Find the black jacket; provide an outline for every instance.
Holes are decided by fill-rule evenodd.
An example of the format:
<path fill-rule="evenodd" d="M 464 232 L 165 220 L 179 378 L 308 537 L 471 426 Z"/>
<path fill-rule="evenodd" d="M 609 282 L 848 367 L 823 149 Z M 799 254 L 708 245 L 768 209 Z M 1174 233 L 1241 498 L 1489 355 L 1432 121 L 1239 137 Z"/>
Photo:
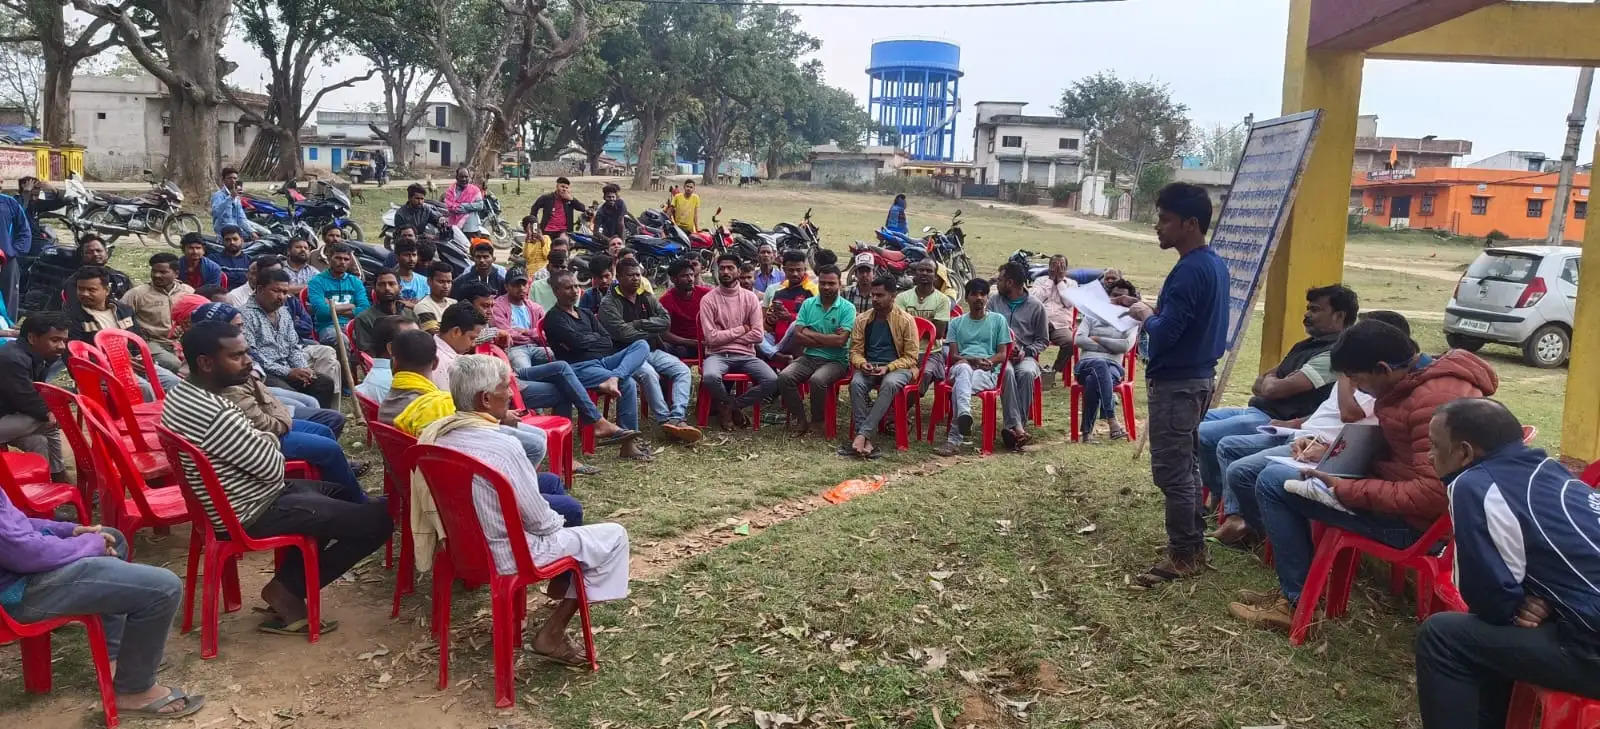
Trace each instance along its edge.
<path fill-rule="evenodd" d="M 530 216 L 537 216 L 539 220 L 539 232 L 549 232 L 548 226 L 553 208 L 557 200 L 556 194 L 552 191 L 537 198 L 530 208 Z M 566 214 L 566 231 L 575 228 L 578 222 L 576 212 L 587 212 L 587 207 L 575 198 L 568 198 L 564 203 Z"/>
<path fill-rule="evenodd" d="M 592 313 L 580 308 L 576 309 L 577 318 L 557 308 L 548 313 L 541 321 L 546 340 L 558 359 L 573 363 L 588 361 L 611 355 L 615 350 L 611 337 Z"/>
<path fill-rule="evenodd" d="M 625 217 L 629 214 L 625 202 L 620 198 L 615 201 L 602 203 L 596 211 L 594 224 L 597 233 L 605 238 L 618 237 L 626 237 Z"/>
<path fill-rule="evenodd" d="M 0 415 L 23 414 L 41 420 L 48 419 L 50 412 L 43 399 L 34 388 L 33 383 L 44 381 L 50 361 L 33 353 L 22 337 L 0 346 Z"/>
<path fill-rule="evenodd" d="M 69 300 L 63 312 L 72 322 L 72 328 L 69 333 L 70 339 L 92 343 L 96 334 L 102 329 L 100 323 L 73 298 Z M 112 301 L 119 329 L 123 329 L 136 334 L 142 338 L 147 338 L 147 334 L 137 326 L 133 311 L 131 307 L 119 301 Z"/>
<path fill-rule="evenodd" d="M 404 204 L 395 210 L 394 221 L 394 229 L 407 226 L 416 230 L 419 239 L 423 238 L 430 229 L 441 234 L 446 224 L 442 217 L 430 206 L 425 204 L 416 208 L 412 207 L 408 204 Z"/>

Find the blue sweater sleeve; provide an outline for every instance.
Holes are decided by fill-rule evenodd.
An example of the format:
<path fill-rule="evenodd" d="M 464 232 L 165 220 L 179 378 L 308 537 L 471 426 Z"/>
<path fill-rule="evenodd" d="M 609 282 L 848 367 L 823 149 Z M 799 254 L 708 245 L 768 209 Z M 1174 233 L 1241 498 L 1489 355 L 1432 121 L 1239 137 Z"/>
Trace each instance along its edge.
<path fill-rule="evenodd" d="M 1455 552 L 1454 578 L 1459 591 L 1471 612 L 1492 624 L 1508 625 L 1525 597 L 1520 577 L 1512 572 L 1512 563 L 1526 565 L 1526 554 L 1519 522 L 1487 470 L 1472 467 L 1461 475 L 1450 485 L 1450 509 L 1454 526 Z"/>
<path fill-rule="evenodd" d="M 352 318 L 360 314 L 369 307 L 371 303 L 365 286 L 360 280 L 356 280 L 353 289 L 353 293 L 354 307 L 350 315 Z"/>
<path fill-rule="evenodd" d="M 314 325 L 320 325 L 324 322 L 331 322 L 331 311 L 327 302 L 326 285 L 326 280 L 323 276 L 319 275 L 312 278 L 307 285 L 307 300 L 313 317 Z"/>
<path fill-rule="evenodd" d="M 1192 266 L 1181 266 L 1174 269 L 1172 274 L 1164 284 L 1160 300 L 1161 308 L 1144 322 L 1143 327 L 1148 337 L 1152 355 L 1178 343 L 1193 322 L 1196 308 L 1196 289 L 1199 284 L 1197 273 Z"/>

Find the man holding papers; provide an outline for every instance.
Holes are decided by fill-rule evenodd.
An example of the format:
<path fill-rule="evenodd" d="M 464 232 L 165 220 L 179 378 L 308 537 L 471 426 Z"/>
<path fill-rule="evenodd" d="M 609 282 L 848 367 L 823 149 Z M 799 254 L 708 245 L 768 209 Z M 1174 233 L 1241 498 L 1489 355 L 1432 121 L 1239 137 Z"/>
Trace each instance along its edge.
<path fill-rule="evenodd" d="M 1435 359 L 1421 353 L 1405 332 L 1378 320 L 1361 321 L 1343 334 L 1330 352 L 1332 368 L 1358 389 L 1376 397 L 1375 411 L 1388 452 L 1371 465 L 1369 478 L 1342 478 L 1307 468 L 1301 479 L 1319 479 L 1346 512 L 1292 492 L 1305 492 L 1295 478 L 1281 485 L 1263 483 L 1256 491 L 1261 521 L 1273 546 L 1279 591 L 1270 593 L 1251 593 L 1229 607 L 1231 614 L 1254 625 L 1287 630 L 1313 557 L 1312 520 L 1401 548 L 1410 545 L 1447 510 L 1447 493 L 1430 460 L 1429 423 L 1436 409 L 1452 400 L 1493 395 L 1498 379 L 1490 366 L 1469 352 L 1455 349 Z"/>

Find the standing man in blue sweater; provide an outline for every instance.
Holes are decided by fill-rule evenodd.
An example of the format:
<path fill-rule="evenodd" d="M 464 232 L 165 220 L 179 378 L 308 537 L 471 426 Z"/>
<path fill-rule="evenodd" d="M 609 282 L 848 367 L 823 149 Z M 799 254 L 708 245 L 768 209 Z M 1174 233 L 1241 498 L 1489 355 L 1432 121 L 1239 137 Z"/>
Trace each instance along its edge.
<path fill-rule="evenodd" d="M 1424 623 L 1416 639 L 1417 690 L 1424 729 L 1505 726 L 1512 683 L 1518 681 L 1600 700 L 1600 546 L 1600 497 L 1555 460 L 1522 444 L 1522 425 L 1501 403 L 1485 398 L 1458 399 L 1436 409 L 1429 426 L 1432 466 L 1447 484 L 1455 535 L 1454 580 L 1470 612 L 1436 613 Z"/>
<path fill-rule="evenodd" d="M 1146 338 L 1149 434 L 1153 480 L 1165 497 L 1165 525 L 1168 542 L 1166 559 L 1133 578 L 1133 586 L 1143 589 L 1199 574 L 1207 565 L 1197 452 L 1197 429 L 1212 399 L 1216 363 L 1225 350 L 1230 282 L 1229 269 L 1205 241 L 1213 210 L 1206 190 L 1193 184 L 1171 183 L 1160 190 L 1157 197 L 1158 220 L 1155 228 L 1161 249 L 1175 249 L 1181 257 L 1165 279 L 1155 309 L 1132 296 L 1117 296 L 1112 302 L 1129 308 L 1128 314 L 1142 323 Z"/>

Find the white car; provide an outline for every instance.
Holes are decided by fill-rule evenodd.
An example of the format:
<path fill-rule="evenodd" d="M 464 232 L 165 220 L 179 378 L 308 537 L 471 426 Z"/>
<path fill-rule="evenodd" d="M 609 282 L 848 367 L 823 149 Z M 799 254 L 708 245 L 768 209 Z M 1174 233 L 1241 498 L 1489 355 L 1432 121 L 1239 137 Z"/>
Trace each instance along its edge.
<path fill-rule="evenodd" d="M 1520 346 L 1525 361 L 1532 366 L 1546 368 L 1560 367 L 1569 358 L 1582 249 L 1571 246 L 1518 246 L 1485 250 L 1466 270 L 1446 308 L 1444 330 L 1449 347 L 1475 351 L 1490 342 Z"/>

